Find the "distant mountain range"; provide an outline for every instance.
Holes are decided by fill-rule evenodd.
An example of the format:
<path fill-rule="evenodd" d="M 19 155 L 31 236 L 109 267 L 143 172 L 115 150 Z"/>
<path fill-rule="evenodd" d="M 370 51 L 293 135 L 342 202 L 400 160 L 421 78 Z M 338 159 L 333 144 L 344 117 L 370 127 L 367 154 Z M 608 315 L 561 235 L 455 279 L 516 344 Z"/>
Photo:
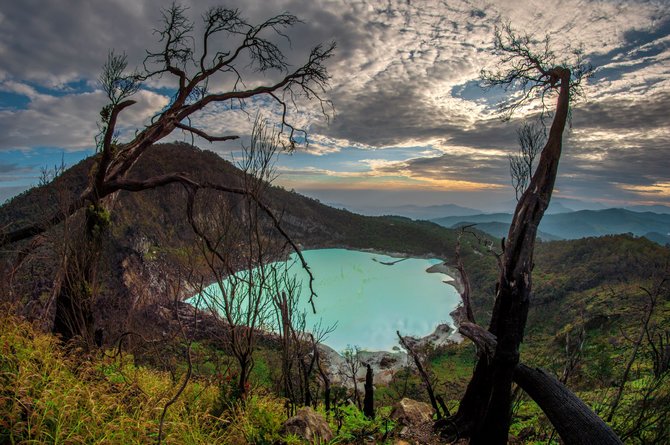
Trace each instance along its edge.
<path fill-rule="evenodd" d="M 575 199 L 558 197 L 552 200 L 539 228 L 538 236 L 545 241 L 577 239 L 588 237 L 627 233 L 643 237 L 662 245 L 670 244 L 670 207 L 661 205 L 639 205 L 622 208 L 606 208 L 603 204 L 595 202 L 587 202 Z M 368 216 L 395 215 L 418 220 L 428 220 L 449 228 L 455 228 L 469 224 L 477 224 L 478 229 L 493 236 L 501 238 L 506 237 L 513 214 L 506 212 L 489 213 L 477 209 L 453 204 L 433 205 L 429 206 L 411 205 L 364 207 L 355 207 L 334 203 L 330 203 L 334 207 L 345 208 L 356 213 Z M 511 201 L 500 204 L 500 208 L 513 209 L 517 201 Z"/>
<path fill-rule="evenodd" d="M 649 205 L 645 206 L 641 205 L 631 206 L 623 207 L 627 210 L 638 212 L 650 212 L 662 214 L 670 214 L 670 207 L 662 205 Z"/>
<path fill-rule="evenodd" d="M 355 206 L 351 206 L 339 203 L 327 203 L 327 205 L 337 208 L 342 208 L 366 216 L 384 216 L 391 215 L 423 220 L 430 220 L 441 217 L 474 215 L 483 213 L 482 210 L 450 204 L 423 206 L 413 205 L 387 206 L 367 206 L 363 207 Z"/>
<path fill-rule="evenodd" d="M 497 215 L 511 212 L 516 205 L 516 200 L 509 200 L 496 205 L 483 208 L 477 208 L 448 203 L 439 205 L 429 205 L 425 206 L 412 204 L 392 206 L 372 206 L 350 205 L 338 202 L 328 202 L 325 204 L 335 208 L 348 210 L 366 216 L 385 216 L 390 215 L 423 220 L 434 220 L 446 217 L 460 217 L 487 214 Z M 546 213 L 548 215 L 575 212 L 585 210 L 596 211 L 609 209 L 604 204 L 597 202 L 589 202 L 571 198 L 554 197 Z M 650 212 L 661 214 L 670 214 L 670 207 L 662 205 L 637 205 L 622 208 L 630 211 L 639 213 Z M 499 221 L 496 219 L 489 219 L 488 222 Z"/>
<path fill-rule="evenodd" d="M 637 236 L 643 236 L 662 245 L 670 243 L 670 213 L 656 213 L 642 210 L 637 211 L 616 208 L 600 210 L 584 210 L 571 212 L 548 214 L 543 218 L 539 228 L 539 237 L 546 241 L 562 239 L 576 239 L 588 237 L 627 233 L 631 233 Z M 449 216 L 431 220 L 445 227 L 457 227 L 468 224 L 477 224 L 477 228 L 494 236 L 501 237 L 506 235 L 513 215 L 506 213 L 469 215 L 461 216 Z"/>

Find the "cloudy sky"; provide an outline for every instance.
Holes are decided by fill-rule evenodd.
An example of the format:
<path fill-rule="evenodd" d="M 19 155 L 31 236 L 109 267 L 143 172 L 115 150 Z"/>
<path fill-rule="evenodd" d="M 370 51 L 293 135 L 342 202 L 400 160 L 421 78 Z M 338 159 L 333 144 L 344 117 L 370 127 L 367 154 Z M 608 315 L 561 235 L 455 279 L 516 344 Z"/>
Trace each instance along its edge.
<path fill-rule="evenodd" d="M 278 159 L 279 183 L 327 202 L 357 207 L 410 204 L 426 205 L 452 203 L 483 209 L 513 199 L 508 170 L 508 155 L 517 149 L 516 128 L 533 114 L 531 109 L 519 112 L 511 121 L 503 122 L 496 113 L 500 92 L 481 90 L 478 81 L 481 69 L 497 66 L 491 50 L 495 25 L 510 22 L 514 28 L 541 38 L 549 33 L 556 52 L 582 46 L 586 57 L 598 69 L 586 88 L 585 100 L 574 105 L 572 128 L 566 135 L 564 153 L 557 183 L 557 195 L 615 206 L 633 204 L 670 204 L 670 1 L 556 0 L 548 10 L 544 0 L 481 1 L 477 0 L 330 0 L 248 0 L 224 5 L 239 8 L 252 24 L 286 10 L 304 21 L 290 30 L 291 46 L 284 45 L 289 62 L 300 64 L 315 43 L 337 41 L 336 56 L 327 63 L 332 79 L 327 96 L 334 102 L 334 115 L 326 122 L 316 104 L 303 104 L 290 118 L 309 128 L 310 145 Z M 41 170 L 65 162 L 68 166 L 93 153 L 99 110 L 106 103 L 96 79 L 110 49 L 126 53 L 131 66 L 141 66 L 146 50 L 159 48 L 153 29 L 159 26 L 160 10 L 171 2 L 156 0 L 0 0 L 0 202 L 38 182 Z M 138 93 L 138 103 L 125 111 L 121 124 L 122 140 L 168 103 L 172 85 L 167 78 L 151 83 Z M 213 108 L 198 116 L 198 125 L 213 132 L 246 134 L 250 126 L 246 115 Z M 213 144 L 197 139 L 196 144 L 229 157 L 239 150 L 239 142 Z M 221 2 L 184 2 L 196 23 L 207 7 Z M 249 73 L 248 85 L 271 81 L 277 75 Z M 179 132 L 165 140 L 191 140 Z"/>

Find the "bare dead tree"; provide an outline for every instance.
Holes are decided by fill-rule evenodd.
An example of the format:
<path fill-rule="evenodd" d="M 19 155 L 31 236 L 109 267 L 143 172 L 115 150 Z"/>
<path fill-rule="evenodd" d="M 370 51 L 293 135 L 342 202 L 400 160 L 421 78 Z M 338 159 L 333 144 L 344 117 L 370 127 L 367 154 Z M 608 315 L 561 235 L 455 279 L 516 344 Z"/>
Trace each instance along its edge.
<path fill-rule="evenodd" d="M 586 340 L 586 331 L 583 313 L 583 311 L 580 316 L 580 321 L 578 327 L 575 328 L 577 331 L 576 335 L 570 336 L 571 332 L 569 330 L 565 335 L 565 360 L 562 373 L 560 379 L 561 383 L 567 384 L 568 380 L 581 361 L 583 351 Z"/>
<path fill-rule="evenodd" d="M 359 410 L 362 409 L 359 390 L 358 389 L 358 373 L 361 366 L 361 362 L 359 357 L 360 353 L 360 347 L 348 345 L 342 353 L 345 362 L 344 377 L 352 382 L 353 388 L 353 393 L 354 401 Z"/>
<path fill-rule="evenodd" d="M 259 330 L 272 328 L 277 295 L 295 295 L 296 284 L 288 281 L 286 272 L 282 273 L 284 266 L 276 262 L 286 256 L 287 241 L 277 229 L 276 221 L 269 217 L 257 203 L 262 201 L 274 175 L 272 164 L 278 145 L 279 133 L 267 130 L 266 123 L 257 117 L 249 146 L 245 148 L 245 155 L 239 166 L 244 171 L 242 187 L 245 191 L 238 200 L 229 200 L 217 194 L 203 196 L 204 200 L 196 201 L 196 189 L 189 194 L 188 211 L 188 220 L 200 240 L 199 246 L 210 272 L 217 280 L 213 291 L 205 290 L 201 293 L 204 304 L 221 325 L 223 333 L 222 346 L 234 356 L 238 363 L 238 393 L 243 399 L 248 392 L 249 377 L 254 365 L 253 355 Z M 293 311 L 290 307 L 279 304 L 275 309 L 285 312 L 278 317 L 290 317 L 285 311 Z"/>
<path fill-rule="evenodd" d="M 187 369 L 184 378 L 173 395 L 165 404 L 162 409 L 160 418 L 157 438 L 156 443 L 159 445 L 162 443 L 163 430 L 166 416 L 169 409 L 179 398 L 186 388 L 191 378 L 193 371 L 192 348 L 192 340 L 188 339 L 185 355 L 187 365 Z M 182 335 L 186 340 L 187 336 L 185 330 L 177 310 L 175 310 L 175 314 Z M 198 313 L 198 309 L 194 307 L 194 317 L 195 323 L 197 323 Z"/>
<path fill-rule="evenodd" d="M 507 444 L 512 406 L 512 383 L 519 360 L 519 348 L 525 329 L 532 285 L 533 254 L 537 229 L 551 198 L 562 149 L 562 135 L 569 117 L 571 101 L 581 94 L 581 82 L 591 73 L 591 67 L 584 63 L 580 50 L 574 52 L 574 61 L 569 64 L 559 62 L 550 48 L 549 38 L 540 43 L 529 36 L 519 35 L 508 25 L 495 30 L 494 47 L 501 60 L 498 71 L 482 71 L 485 86 L 497 86 L 518 92 L 512 100 L 502 104 L 501 108 L 507 117 L 521 105 L 531 99 L 540 99 L 544 111 L 548 97 L 557 97 L 552 123 L 536 169 L 527 188 L 518 201 L 500 261 L 501 268 L 494 306 L 488 330 L 497 340 L 493 356 L 481 354 L 472 377 L 454 420 L 461 432 L 467 431 L 472 444 Z"/>
<path fill-rule="evenodd" d="M 293 320 L 294 317 L 293 312 L 297 307 L 294 303 L 293 294 L 289 290 L 278 293 L 274 298 L 275 312 L 277 320 L 277 330 L 279 333 L 281 345 L 281 377 L 284 396 L 294 405 L 297 400 L 292 376 L 294 375 L 294 348 L 292 332 Z M 291 409 L 289 414 L 293 415 L 293 409 Z"/>
<path fill-rule="evenodd" d="M 526 189 L 533 172 L 535 160 L 545 143 L 544 127 L 533 123 L 525 122 L 517 131 L 517 136 L 519 143 L 519 149 L 517 153 L 509 156 L 510 171 L 511 179 L 517 201 Z"/>
<path fill-rule="evenodd" d="M 334 330 L 336 326 L 324 326 L 320 321 L 309 327 L 307 323 L 307 314 L 301 303 L 301 294 L 300 290 L 302 284 L 292 272 L 292 262 L 287 262 L 285 267 L 274 269 L 270 278 L 273 289 L 278 290 L 272 296 L 274 319 L 273 331 L 278 332 L 281 348 L 281 381 L 282 391 L 289 402 L 291 413 L 297 405 L 310 406 L 315 402 L 312 391 L 315 369 L 320 369 L 318 345 Z M 331 382 L 326 378 L 327 386 Z"/>
<path fill-rule="evenodd" d="M 314 375 L 315 369 L 319 373 L 324 384 L 325 392 L 326 405 L 329 405 L 330 391 L 330 379 L 325 372 L 323 368 L 324 364 L 320 361 L 319 344 L 323 342 L 336 328 L 336 324 L 325 326 L 320 320 L 310 328 L 308 332 L 294 329 L 294 334 L 295 342 L 301 346 L 298 354 L 303 391 L 303 404 L 306 406 L 317 404 L 310 388 L 313 381 L 315 380 Z"/>
<path fill-rule="evenodd" d="M 375 419 L 374 398 L 373 371 L 369 363 L 366 366 L 366 375 L 364 389 L 364 394 L 363 411 L 365 416 L 370 419 Z"/>
<path fill-rule="evenodd" d="M 666 443 L 670 435 L 670 430 L 666 421 L 670 413 L 670 372 L 668 368 L 669 356 L 667 343 L 668 333 L 662 313 L 663 302 L 670 296 L 669 282 L 666 270 L 661 277 L 654 280 L 650 286 L 640 288 L 646 298 L 641 311 L 640 330 L 634 339 L 623 334 L 626 339 L 632 343 L 632 350 L 616 389 L 616 393 L 610 404 L 610 410 L 608 418 L 612 417 L 612 424 L 622 439 L 628 443 L 647 444 Z M 643 361 L 642 356 L 651 362 L 651 370 L 648 361 Z"/>
<path fill-rule="evenodd" d="M 401 336 L 400 332 L 396 330 L 396 333 L 402 346 L 412 358 L 422 380 L 425 389 L 429 397 L 429 399 L 438 419 L 442 418 L 443 414 L 438 403 L 438 396 L 436 396 L 434 389 L 435 384 L 434 380 L 424 366 L 423 361 L 418 352 L 405 338 Z M 447 410 L 444 414 L 449 415 Z"/>
<path fill-rule="evenodd" d="M 122 190 L 136 192 L 175 183 L 183 184 L 191 190 L 207 188 L 226 193 L 249 195 L 247 190 L 224 187 L 219 184 L 201 184 L 178 172 L 142 179 L 129 179 L 128 175 L 149 147 L 178 130 L 211 142 L 239 139 L 237 134 L 213 135 L 193 122 L 199 111 L 211 109 L 217 104 L 244 107 L 245 100 L 257 97 L 266 97 L 281 108 L 281 129 L 287 133 L 289 149 L 306 134 L 304 129 L 296 127 L 289 121 L 289 112 L 297 107 L 303 98 L 316 101 L 325 114 L 332 106 L 323 96 L 330 77 L 324 63 L 333 55 L 335 43 L 313 47 L 304 64 L 296 68 L 290 67 L 281 49 L 272 38 L 287 38 L 284 30 L 298 24 L 299 18 L 286 12 L 258 24 L 249 23 L 237 9 L 212 7 L 203 14 L 204 32 L 198 39 L 193 35 L 194 23 L 187 17 L 187 8 L 174 4 L 162 11 L 162 24 L 155 32 L 159 39 L 160 48 L 148 53 L 141 70 L 129 72 L 126 55 L 110 52 L 100 77 L 100 83 L 109 103 L 101 110 L 100 133 L 97 139 L 98 153 L 88 186 L 65 210 L 46 218 L 47 222 L 25 226 L 0 235 L 0 246 L 30 238 L 86 209 L 85 237 L 91 242 L 91 249 L 99 249 L 98 243 L 104 238 L 109 216 L 107 206 L 111 195 Z M 173 80 L 175 92 L 167 106 L 152 118 L 151 122 L 125 142 L 119 139 L 117 125 L 120 114 L 137 102 L 131 98 L 147 83 L 164 77 Z M 264 73 L 269 81 L 249 88 L 244 79 L 254 72 Z M 58 299 L 77 298 L 72 289 L 64 288 Z M 65 311 L 61 317 L 88 319 L 90 314 L 75 314 Z M 214 78 L 231 87 L 226 90 L 214 90 Z M 89 287 L 93 277 L 85 270 L 84 285 Z M 65 330 L 61 334 L 69 338 L 81 332 Z M 77 307 L 64 302 L 62 308 Z"/>
<path fill-rule="evenodd" d="M 649 347 L 653 365 L 653 371 L 655 378 L 660 378 L 670 371 L 670 330 L 666 330 L 659 332 L 654 329 L 648 329 L 646 333 L 647 340 Z"/>
<path fill-rule="evenodd" d="M 326 365 L 325 361 L 321 355 L 317 342 L 314 343 L 313 354 L 315 355 L 318 374 L 323 384 L 323 392 L 324 406 L 326 413 L 330 413 L 331 409 L 331 379 L 325 367 Z"/>

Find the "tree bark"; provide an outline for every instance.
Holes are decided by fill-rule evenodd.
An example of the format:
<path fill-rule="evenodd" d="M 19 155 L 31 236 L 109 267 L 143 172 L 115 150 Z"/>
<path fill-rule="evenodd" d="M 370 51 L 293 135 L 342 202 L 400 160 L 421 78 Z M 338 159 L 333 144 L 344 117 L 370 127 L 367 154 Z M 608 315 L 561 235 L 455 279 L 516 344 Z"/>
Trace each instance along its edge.
<path fill-rule="evenodd" d="M 551 73 L 560 84 L 556 111 L 547 142 L 542 152 L 537 169 L 527 189 L 518 202 L 505 244 L 498 290 L 489 327 L 489 331 L 497 337 L 497 344 L 492 360 L 480 359 L 458 412 L 465 420 L 476 425 L 471 434 L 471 445 L 507 444 L 511 416 L 512 396 L 511 387 L 515 368 L 519 361 L 519 346 L 523 339 L 530 299 L 534 244 L 538 226 L 551 198 L 562 148 L 562 135 L 567 121 L 570 97 L 570 71 L 565 68 L 555 68 Z"/>
<path fill-rule="evenodd" d="M 533 369 L 520 363 L 515 369 L 514 380 L 540 407 L 547 416 L 566 445 L 599 445 L 622 444 L 622 442 L 610 427 L 572 392 L 555 378 L 541 369 L 537 368 Z"/>
<path fill-rule="evenodd" d="M 325 409 L 326 413 L 329 413 L 331 409 L 331 386 L 330 379 L 326 371 L 324 370 L 317 344 L 315 341 L 313 344 L 313 352 L 316 359 L 316 363 L 319 374 L 323 380 L 324 386 L 324 399 Z"/>
<path fill-rule="evenodd" d="M 366 379 L 364 389 L 365 390 L 364 397 L 364 402 L 363 411 L 365 416 L 370 419 L 374 419 L 375 415 L 374 406 L 374 397 L 373 376 L 373 372 L 371 367 L 368 363 L 366 373 Z"/>

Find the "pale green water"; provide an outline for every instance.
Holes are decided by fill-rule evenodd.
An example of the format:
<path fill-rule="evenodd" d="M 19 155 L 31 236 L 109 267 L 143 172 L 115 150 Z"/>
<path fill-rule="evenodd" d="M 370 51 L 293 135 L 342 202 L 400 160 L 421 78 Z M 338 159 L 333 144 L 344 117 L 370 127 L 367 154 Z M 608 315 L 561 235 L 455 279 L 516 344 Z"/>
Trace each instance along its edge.
<path fill-rule="evenodd" d="M 357 345 L 366 350 L 391 350 L 397 343 L 396 329 L 404 335 L 423 336 L 430 334 L 439 323 L 453 324 L 450 314 L 460 300 L 457 291 L 443 281 L 451 279 L 446 275 L 438 273 L 427 273 L 426 269 L 441 261 L 425 259 L 407 259 L 390 266 L 373 261 L 395 261 L 392 257 L 364 252 L 341 249 L 304 250 L 303 254 L 315 277 L 314 288 L 319 297 L 315 299 L 317 314 L 313 314 L 307 300 L 309 293 L 307 275 L 297 263 L 291 267 L 302 281 L 301 304 L 308 314 L 308 328 L 321 318 L 324 325 L 330 325 L 337 322 L 337 329 L 323 342 L 339 352 L 349 345 Z"/>

